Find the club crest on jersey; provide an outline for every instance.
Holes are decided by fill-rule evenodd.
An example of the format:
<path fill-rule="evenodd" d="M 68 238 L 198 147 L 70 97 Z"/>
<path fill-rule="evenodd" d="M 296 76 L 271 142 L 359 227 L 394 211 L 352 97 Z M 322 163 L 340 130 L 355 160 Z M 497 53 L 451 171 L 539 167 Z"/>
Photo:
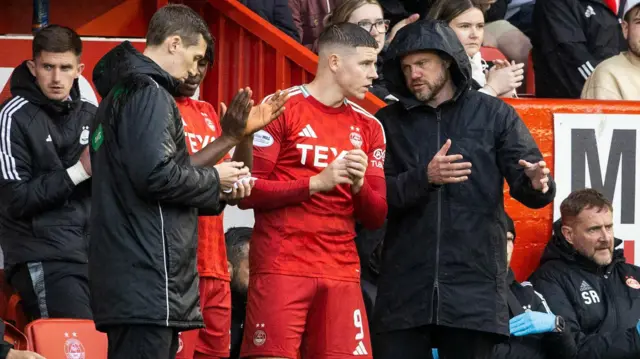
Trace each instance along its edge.
<path fill-rule="evenodd" d="M 204 118 L 205 122 L 209 128 L 213 131 L 216 131 L 215 125 L 214 125 L 213 121 L 209 118 L 207 114 L 203 112 L 201 112 L 201 114 Z"/>
<path fill-rule="evenodd" d="M 351 132 L 349 137 L 351 144 L 355 147 L 361 147 L 363 143 L 362 137 L 360 133 L 360 128 L 359 128 L 355 126 L 351 126 Z"/>
<path fill-rule="evenodd" d="M 253 341 L 254 345 L 259 346 L 260 346 L 264 345 L 267 339 L 267 335 L 265 331 L 261 329 L 259 329 L 254 332 Z M 260 324 L 256 324 L 256 328 L 262 328 L 266 327 L 264 323 Z"/>
<path fill-rule="evenodd" d="M 640 289 L 640 282 L 633 277 L 631 276 L 627 277 L 626 278 L 626 284 L 631 288 L 636 289 Z"/>

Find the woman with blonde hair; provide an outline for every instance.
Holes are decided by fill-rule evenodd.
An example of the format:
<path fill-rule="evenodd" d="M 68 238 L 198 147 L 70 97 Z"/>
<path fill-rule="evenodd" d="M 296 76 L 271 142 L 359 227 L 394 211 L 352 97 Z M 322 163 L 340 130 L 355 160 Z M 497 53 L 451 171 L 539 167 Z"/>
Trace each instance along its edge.
<path fill-rule="evenodd" d="M 522 85 L 524 64 L 498 60 L 494 61 L 494 66 L 490 67 L 482 58 L 480 51 L 483 42 L 485 21 L 484 12 L 493 1 L 489 0 L 438 0 L 430 10 L 427 17 L 432 19 L 446 22 L 453 29 L 470 59 L 475 89 L 492 96 L 505 97 L 515 97 L 515 90 Z"/>
<path fill-rule="evenodd" d="M 377 0 L 344 0 L 325 17 L 324 22 L 325 27 L 344 22 L 348 22 L 356 24 L 368 31 L 376 40 L 378 44 L 377 50 L 379 55 L 402 27 L 419 19 L 419 15 L 415 14 L 399 22 L 389 32 L 389 20 L 384 19 L 383 10 L 380 4 Z M 386 102 L 393 102 L 398 100 L 385 88 L 381 72 L 382 66 L 382 60 L 380 55 L 377 60 L 376 67 L 379 78 L 373 82 L 373 87 L 369 90 L 375 95 Z"/>

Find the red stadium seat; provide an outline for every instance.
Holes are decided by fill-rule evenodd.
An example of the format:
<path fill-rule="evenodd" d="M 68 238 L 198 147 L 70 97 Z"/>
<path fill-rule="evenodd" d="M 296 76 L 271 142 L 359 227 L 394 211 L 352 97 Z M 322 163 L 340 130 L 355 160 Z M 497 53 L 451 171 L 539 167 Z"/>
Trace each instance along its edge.
<path fill-rule="evenodd" d="M 199 330 L 189 330 L 191 331 L 179 332 L 179 345 L 176 357 L 176 359 L 193 359 L 197 339 Z"/>
<path fill-rule="evenodd" d="M 10 323 L 23 332 L 27 323 L 27 319 L 24 313 L 22 308 L 21 297 L 17 293 L 11 294 L 11 296 L 7 304 L 4 315 L 5 315 L 4 320 Z"/>
<path fill-rule="evenodd" d="M 527 95 L 535 96 L 535 78 L 533 62 L 532 55 L 532 51 L 530 51 L 528 57 L 527 71 L 526 78 L 526 91 Z"/>
<path fill-rule="evenodd" d="M 13 345 L 14 349 L 21 350 L 27 350 L 27 339 L 24 333 L 20 331 L 14 326 L 9 323 L 5 322 L 4 341 L 9 343 Z"/>
<path fill-rule="evenodd" d="M 493 47 L 481 47 L 480 51 L 483 59 L 486 61 L 503 60 L 507 61 L 508 60 L 504 54 L 498 49 Z"/>
<path fill-rule="evenodd" d="M 28 350 L 36 352 L 42 355 L 48 359 L 66 359 L 70 358 L 107 359 L 108 340 L 106 334 L 97 331 L 94 322 L 90 320 L 64 319 L 39 319 L 28 324 L 25 331 L 27 336 Z"/>

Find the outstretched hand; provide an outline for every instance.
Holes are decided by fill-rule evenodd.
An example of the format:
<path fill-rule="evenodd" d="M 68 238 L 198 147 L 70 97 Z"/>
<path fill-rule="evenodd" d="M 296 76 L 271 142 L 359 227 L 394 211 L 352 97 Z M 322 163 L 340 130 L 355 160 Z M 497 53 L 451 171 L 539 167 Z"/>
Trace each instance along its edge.
<path fill-rule="evenodd" d="M 281 115 L 285 109 L 284 105 L 289 98 L 288 91 L 281 91 L 279 90 L 267 100 L 260 104 L 251 108 L 244 134 L 246 136 L 251 135 L 267 126 L 270 123 Z"/>
<path fill-rule="evenodd" d="M 524 167 L 525 174 L 529 177 L 533 189 L 546 193 L 549 189 L 549 176 L 550 170 L 546 166 L 546 161 L 540 161 L 536 163 L 531 163 L 521 159 L 519 162 L 520 166 Z"/>
<path fill-rule="evenodd" d="M 253 100 L 251 100 L 252 92 L 249 87 L 239 90 L 233 98 L 228 108 L 224 103 L 220 103 L 220 122 L 222 129 L 223 135 L 232 137 L 238 142 L 242 140 L 245 135 L 245 130 L 247 126 L 247 121 L 253 105 Z"/>
<path fill-rule="evenodd" d="M 458 183 L 466 181 L 471 173 L 472 164 L 469 162 L 464 162 L 452 163 L 463 159 L 463 156 L 459 154 L 455 155 L 446 155 L 451 146 L 451 141 L 449 138 L 440 150 L 436 154 L 426 168 L 429 182 L 438 185 L 453 183 Z"/>

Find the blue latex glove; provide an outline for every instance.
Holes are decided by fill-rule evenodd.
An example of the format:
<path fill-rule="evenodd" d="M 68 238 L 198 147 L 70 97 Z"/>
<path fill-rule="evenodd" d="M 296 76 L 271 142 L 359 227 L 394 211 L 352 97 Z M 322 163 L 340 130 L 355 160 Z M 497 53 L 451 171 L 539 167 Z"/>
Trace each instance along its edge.
<path fill-rule="evenodd" d="M 556 328 L 556 316 L 553 314 L 531 311 L 529 311 L 510 319 L 509 324 L 511 335 L 518 336 L 523 336 L 551 332 Z"/>
<path fill-rule="evenodd" d="M 636 328 L 639 334 L 640 334 L 640 322 L 639 320 L 636 326 Z"/>
<path fill-rule="evenodd" d="M 438 351 L 439 350 L 434 348 L 433 350 L 432 348 L 432 355 L 433 359 L 439 359 Z"/>

